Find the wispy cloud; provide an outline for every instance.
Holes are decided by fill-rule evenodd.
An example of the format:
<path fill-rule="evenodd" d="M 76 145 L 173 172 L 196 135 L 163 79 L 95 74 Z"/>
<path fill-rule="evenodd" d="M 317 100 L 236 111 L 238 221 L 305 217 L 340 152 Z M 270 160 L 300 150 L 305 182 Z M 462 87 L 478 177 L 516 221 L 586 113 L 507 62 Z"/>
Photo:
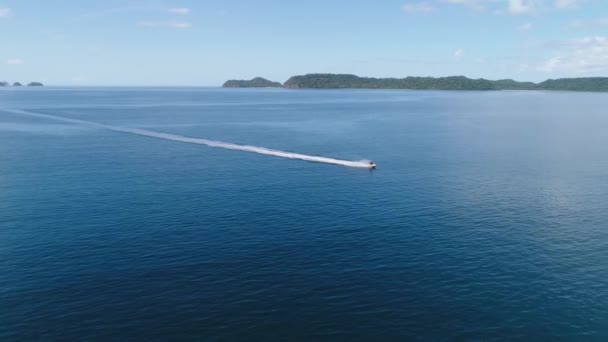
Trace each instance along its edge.
<path fill-rule="evenodd" d="M 580 1 L 578 0 L 555 0 L 555 7 L 561 9 L 574 8 L 578 7 Z"/>
<path fill-rule="evenodd" d="M 6 62 L 6 64 L 11 65 L 19 65 L 24 64 L 24 61 L 20 59 L 16 58 L 12 59 L 8 59 Z"/>
<path fill-rule="evenodd" d="M 11 13 L 11 12 L 10 8 L 0 8 L 0 17 L 6 17 L 10 15 Z"/>
<path fill-rule="evenodd" d="M 461 48 L 459 48 L 454 51 L 453 56 L 456 58 L 460 58 L 464 56 L 465 52 L 465 50 Z"/>
<path fill-rule="evenodd" d="M 608 17 L 598 19 L 590 20 L 579 20 L 571 22 L 569 26 L 571 28 L 577 29 L 592 28 L 599 28 L 604 26 L 608 26 Z"/>
<path fill-rule="evenodd" d="M 554 56 L 537 66 L 537 70 L 549 73 L 573 73 L 578 74 L 604 72 L 608 71 L 608 37 L 601 37 L 588 37 L 568 42 L 564 44 L 564 48 Z"/>
<path fill-rule="evenodd" d="M 553 9 L 565 9 L 578 8 L 582 1 L 580 0 L 508 0 L 508 11 L 512 14 L 518 15 L 523 14 L 532 14 L 541 11 L 547 11 Z"/>
<path fill-rule="evenodd" d="M 509 0 L 509 4 L 508 9 L 511 14 L 517 14 L 515 15 L 523 14 L 527 14 L 532 12 L 542 5 L 542 0 Z"/>
<path fill-rule="evenodd" d="M 402 5 L 401 8 L 402 11 L 408 13 L 427 13 L 431 12 L 435 9 L 434 8 L 430 3 L 426 2 L 410 2 L 412 3 L 407 3 Z"/>
<path fill-rule="evenodd" d="M 484 9 L 483 3 L 487 1 L 485 0 L 441 0 L 441 2 L 450 4 L 461 5 L 468 8 L 477 10 L 481 10 Z"/>
<path fill-rule="evenodd" d="M 429 0 L 427 1 L 411 1 L 406 3 L 401 6 L 402 11 L 409 13 L 426 13 L 434 11 L 439 11 L 450 5 L 461 6 L 468 9 L 478 11 L 487 11 L 496 15 L 508 14 L 517 15 L 524 15 L 537 14 L 553 10 L 570 9 L 580 7 L 584 0 Z"/>
<path fill-rule="evenodd" d="M 519 26 L 518 25 L 518 30 L 523 31 L 528 31 L 532 28 L 533 24 L 531 23 L 527 23 L 523 24 Z"/>
<path fill-rule="evenodd" d="M 191 13 L 191 12 L 190 8 L 187 8 L 183 7 L 181 8 L 171 8 L 167 9 L 167 11 L 174 14 L 183 15 L 187 15 Z"/>
<path fill-rule="evenodd" d="M 556 6 L 571 6 L 565 2 L 573 3 L 579 0 L 435 0 L 438 2 L 462 6 L 469 9 L 481 11 L 489 10 L 496 15 L 501 15 L 507 13 L 516 15 L 533 13 L 545 8 L 545 1 L 556 1 Z M 563 4 L 559 2 L 564 2 Z"/>
<path fill-rule="evenodd" d="M 192 25 L 190 22 L 172 21 L 141 21 L 136 24 L 141 27 L 162 27 L 167 28 L 186 29 L 192 27 Z"/>
<path fill-rule="evenodd" d="M 154 13 L 169 12 L 176 13 L 172 10 L 176 10 L 181 13 L 177 13 L 185 15 L 189 13 L 189 8 L 167 8 L 154 5 L 152 1 L 145 2 L 143 1 L 138 2 L 134 1 L 126 2 L 126 6 L 122 7 L 104 8 L 92 10 L 87 11 L 79 16 L 84 19 L 89 18 L 115 16 L 123 15 L 133 13 Z M 188 10 L 188 13 L 184 13 L 183 14 L 184 10 Z"/>

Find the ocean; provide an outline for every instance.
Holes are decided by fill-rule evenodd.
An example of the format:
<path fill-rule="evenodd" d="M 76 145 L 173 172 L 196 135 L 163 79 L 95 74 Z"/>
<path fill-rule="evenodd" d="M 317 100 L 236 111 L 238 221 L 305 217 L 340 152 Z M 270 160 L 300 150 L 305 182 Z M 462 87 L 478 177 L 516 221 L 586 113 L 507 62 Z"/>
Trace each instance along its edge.
<path fill-rule="evenodd" d="M 0 340 L 412 340 L 608 340 L 608 95 L 600 93 L 517 91 L 485 92 L 183 88 L 0 88 Z M 293 159 L 136 134 L 134 129 L 351 161 L 375 161 L 377 170 Z"/>

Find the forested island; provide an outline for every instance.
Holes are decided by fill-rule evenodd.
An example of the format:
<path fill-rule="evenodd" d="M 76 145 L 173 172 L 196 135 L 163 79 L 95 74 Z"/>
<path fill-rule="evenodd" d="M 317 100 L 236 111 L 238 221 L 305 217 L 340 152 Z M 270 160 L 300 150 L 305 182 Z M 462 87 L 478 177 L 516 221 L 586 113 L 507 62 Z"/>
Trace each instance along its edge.
<path fill-rule="evenodd" d="M 281 83 L 277 82 L 273 82 L 268 80 L 261 77 L 257 77 L 250 80 L 229 80 L 224 83 L 222 87 L 239 88 L 262 87 L 266 88 L 269 87 L 282 87 Z"/>
<path fill-rule="evenodd" d="M 495 80 L 479 79 L 473 79 L 462 76 L 438 77 L 375 78 L 365 77 L 348 74 L 307 74 L 290 77 L 285 83 L 273 82 L 260 77 L 255 78 L 249 81 L 245 80 L 231 80 L 224 83 L 223 87 L 280 87 L 294 89 L 400 89 L 423 90 L 551 90 L 578 91 L 592 91 L 603 92 L 608 91 L 608 77 L 567 78 L 547 80 L 539 83 L 527 82 L 521 82 L 510 79 Z"/>

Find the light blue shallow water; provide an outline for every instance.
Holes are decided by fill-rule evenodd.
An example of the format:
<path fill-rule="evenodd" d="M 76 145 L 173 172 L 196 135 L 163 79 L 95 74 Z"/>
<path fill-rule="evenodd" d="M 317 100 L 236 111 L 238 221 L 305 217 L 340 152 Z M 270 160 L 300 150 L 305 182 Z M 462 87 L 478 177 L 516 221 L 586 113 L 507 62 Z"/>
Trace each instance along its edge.
<path fill-rule="evenodd" d="M 0 94 L 0 340 L 167 339 L 396 339 L 401 338 L 490 340 L 495 339 L 608 339 L 608 94 L 539 92 L 310 91 L 162 88 L 1 89 Z M 128 127 L 351 160 L 372 159 L 379 165 L 376 171 L 305 162 L 144 137 L 79 125 L 19 115 L 2 109 L 16 109 Z"/>

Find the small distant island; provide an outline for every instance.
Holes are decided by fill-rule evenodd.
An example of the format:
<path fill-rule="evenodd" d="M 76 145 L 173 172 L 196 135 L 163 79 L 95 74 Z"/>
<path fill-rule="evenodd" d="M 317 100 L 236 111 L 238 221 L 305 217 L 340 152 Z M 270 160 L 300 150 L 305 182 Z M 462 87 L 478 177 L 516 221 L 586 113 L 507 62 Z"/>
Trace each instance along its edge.
<path fill-rule="evenodd" d="M 348 74 L 321 74 L 317 73 L 290 77 L 287 81 L 282 84 L 259 77 L 249 80 L 230 80 L 224 83 L 223 87 L 236 87 L 240 88 L 247 87 L 280 87 L 292 89 L 393 89 L 416 90 L 481 90 L 485 91 L 496 90 L 551 90 L 574 91 L 608 92 L 608 77 L 565 78 L 559 79 L 550 79 L 540 83 L 526 82 L 521 82 L 510 79 L 494 80 L 468 78 L 464 76 L 434 77 L 377 78 L 364 77 Z"/>
<path fill-rule="evenodd" d="M 44 86 L 43 83 L 39 82 L 31 82 L 26 86 L 37 87 Z M 11 86 L 11 84 L 8 82 L 4 81 L 0 81 L 0 87 L 7 87 Z M 19 82 L 14 82 L 12 85 L 14 87 L 20 87 L 23 85 Z"/>
<path fill-rule="evenodd" d="M 256 77 L 250 80 L 229 80 L 224 83 L 222 87 L 233 88 L 247 88 L 258 87 L 266 88 L 271 87 L 273 88 L 282 87 L 281 83 L 277 82 L 270 81 L 264 78 L 260 77 Z"/>

